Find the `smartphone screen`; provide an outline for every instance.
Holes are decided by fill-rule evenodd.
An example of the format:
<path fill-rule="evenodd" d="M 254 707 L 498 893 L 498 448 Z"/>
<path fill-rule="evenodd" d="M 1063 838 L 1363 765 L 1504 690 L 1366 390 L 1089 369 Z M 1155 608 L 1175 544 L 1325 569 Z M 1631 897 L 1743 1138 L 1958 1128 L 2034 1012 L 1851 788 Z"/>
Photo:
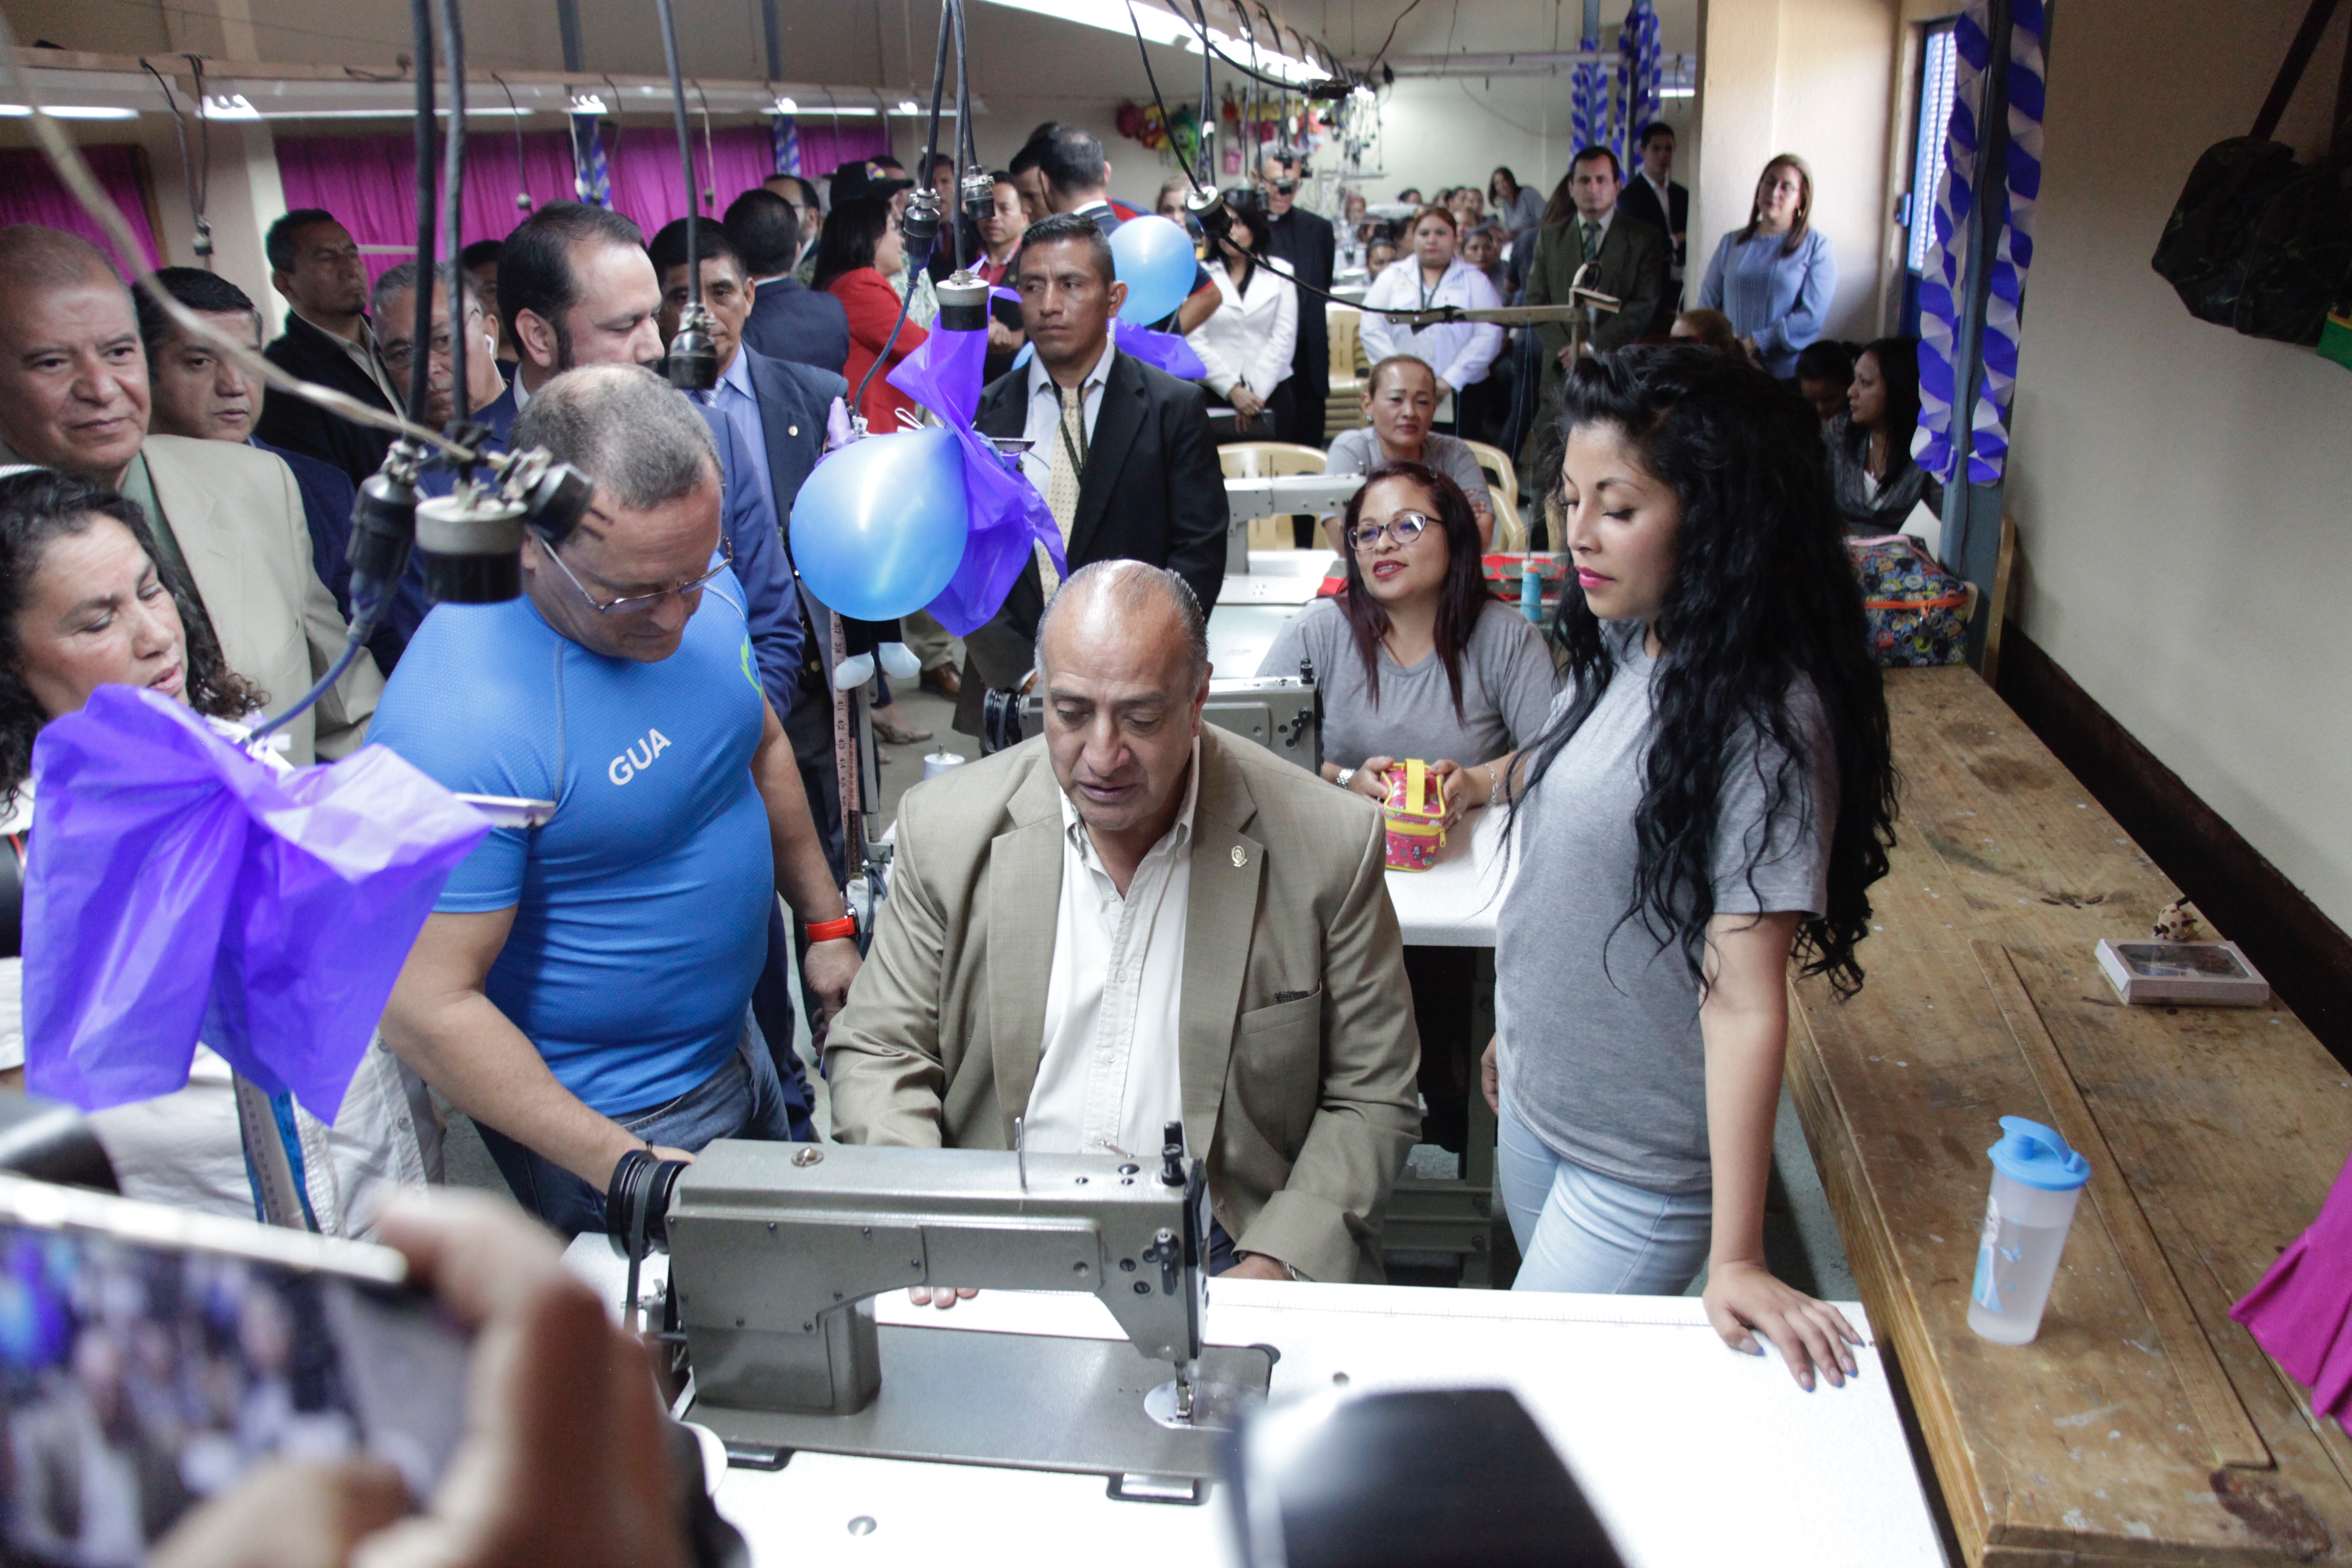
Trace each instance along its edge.
<path fill-rule="evenodd" d="M 426 1297 L 397 1283 L 402 1260 L 384 1250 L 22 1182 L 0 1179 L 0 1403 L 5 1403 L 0 1554 L 9 1563 L 133 1566 L 181 1515 L 273 1458 L 331 1460 L 371 1455 L 397 1468 L 414 1498 L 427 1499 L 461 1433 L 469 1340 Z"/>

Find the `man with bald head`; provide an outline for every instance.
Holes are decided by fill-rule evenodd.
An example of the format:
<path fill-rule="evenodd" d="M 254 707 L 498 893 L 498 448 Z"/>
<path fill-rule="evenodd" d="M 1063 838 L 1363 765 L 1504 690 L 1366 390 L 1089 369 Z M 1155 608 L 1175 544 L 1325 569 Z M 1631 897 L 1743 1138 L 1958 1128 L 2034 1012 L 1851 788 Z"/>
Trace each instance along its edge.
<path fill-rule="evenodd" d="M 1207 1160 L 1213 1216 L 1211 1268 L 1246 1277 L 1379 1281 L 1381 1215 L 1416 1126 L 1417 1039 L 1396 921 L 1384 887 L 1384 830 L 1370 803 L 1340 795 L 1307 771 L 1200 721 L 1210 674 L 1202 613 L 1181 576 L 1139 562 L 1113 560 L 1076 572 L 1046 608 L 1036 646 L 1045 732 L 909 791 L 899 808 L 891 887 L 866 963 L 826 1042 L 835 1136 L 843 1142 L 1008 1149 L 1019 1117 L 1029 1150 L 1155 1154 L 1166 1121 L 1181 1121 L 1189 1150 Z"/>
<path fill-rule="evenodd" d="M 191 586 L 210 617 L 230 667 L 281 706 L 305 692 L 341 652 L 348 629 L 316 567 L 296 477 L 276 455 L 237 443 L 150 433 L 151 396 L 147 362 L 131 296 L 103 253 L 82 238 L 35 225 L 0 227 L 0 461 L 52 467 L 116 489 L 141 506 L 152 526 L 163 570 Z M 343 756 L 362 745 L 383 681 L 364 652 L 336 686 L 285 730 L 293 763 Z"/>

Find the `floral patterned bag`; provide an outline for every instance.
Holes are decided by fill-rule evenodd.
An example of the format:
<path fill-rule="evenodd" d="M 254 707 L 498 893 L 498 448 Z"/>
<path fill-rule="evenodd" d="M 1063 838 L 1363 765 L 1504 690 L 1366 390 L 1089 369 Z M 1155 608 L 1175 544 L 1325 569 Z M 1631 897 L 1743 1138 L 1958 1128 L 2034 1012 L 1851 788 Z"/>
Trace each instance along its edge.
<path fill-rule="evenodd" d="M 1913 667 L 1958 664 L 1966 661 L 1966 637 L 1971 596 L 1968 583 L 1940 568 L 1920 540 L 1900 534 L 1849 539 L 1847 542 L 1864 595 L 1873 658 L 1882 667 Z"/>

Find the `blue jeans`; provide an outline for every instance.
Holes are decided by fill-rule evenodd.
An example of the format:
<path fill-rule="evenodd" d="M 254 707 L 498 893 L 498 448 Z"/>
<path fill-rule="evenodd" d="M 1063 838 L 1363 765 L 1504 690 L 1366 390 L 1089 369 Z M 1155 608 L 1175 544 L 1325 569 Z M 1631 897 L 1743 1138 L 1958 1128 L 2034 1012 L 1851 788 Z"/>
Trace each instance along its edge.
<path fill-rule="evenodd" d="M 771 1057 L 743 1043 L 705 1083 L 664 1104 L 613 1119 L 648 1143 L 696 1152 L 720 1137 L 783 1142 L 793 1140 L 786 1099 Z M 568 1238 L 582 1232 L 605 1230 L 604 1191 L 488 1126 L 478 1123 L 478 1130 L 519 1203 Z"/>
<path fill-rule="evenodd" d="M 1624 1184 L 1558 1155 L 1514 1115 L 1507 1101 L 1498 1116 L 1497 1181 L 1522 1260 L 1514 1289 L 1585 1293 L 1669 1295 L 1682 1294 L 1706 1259 L 1711 1230 L 1711 1193 L 1660 1194 Z"/>

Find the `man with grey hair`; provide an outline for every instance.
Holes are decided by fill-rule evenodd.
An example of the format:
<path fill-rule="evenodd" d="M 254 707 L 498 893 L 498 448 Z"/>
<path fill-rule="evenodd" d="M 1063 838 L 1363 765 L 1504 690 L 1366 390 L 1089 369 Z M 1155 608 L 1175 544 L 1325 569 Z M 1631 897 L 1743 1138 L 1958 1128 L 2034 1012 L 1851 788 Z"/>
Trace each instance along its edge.
<path fill-rule="evenodd" d="M 467 353 L 468 416 L 491 426 L 494 448 L 502 451 L 517 411 L 510 392 L 495 359 L 500 327 L 494 310 L 469 274 L 460 273 Z M 415 362 L 416 262 L 410 260 L 394 266 L 378 278 L 370 293 L 377 356 L 396 386 L 406 392 Z M 450 268 L 437 267 L 428 345 L 428 400 L 425 422 L 437 429 L 447 423 L 454 406 L 454 353 L 448 289 Z M 451 487 L 444 470 L 428 470 L 428 479 L 441 475 L 441 492 Z"/>
<path fill-rule="evenodd" d="M 462 279 L 467 353 L 468 417 L 488 428 L 484 451 L 505 452 L 517 413 L 514 395 L 494 360 L 500 325 L 469 275 Z M 370 295 L 376 353 L 394 384 L 405 394 L 414 365 L 417 265 L 413 259 L 394 265 L 377 279 Z M 437 430 L 446 426 L 454 410 L 455 358 L 448 300 L 448 267 L 437 267 L 428 343 L 428 397 L 425 423 Z M 388 677 L 431 607 L 421 560 L 414 555 L 370 647 Z M 419 476 L 418 489 L 425 496 L 446 496 L 455 488 L 455 469 L 434 466 Z M 350 522 L 347 507 L 333 548 L 339 562 L 348 550 Z"/>
<path fill-rule="evenodd" d="M 140 505 L 153 532 L 161 570 L 192 584 L 232 668 L 283 705 L 307 690 L 341 652 L 349 629 L 317 570 L 297 478 L 274 453 L 223 440 L 151 433 L 152 388 L 132 297 L 105 254 L 79 237 L 35 225 L 0 226 L 0 463 L 24 462 L 54 468 L 117 489 Z M 372 658 L 363 654 L 319 703 L 286 726 L 289 760 L 300 765 L 359 750 L 383 682 Z"/>
<path fill-rule="evenodd" d="M 899 809 L 892 883 L 866 966 L 827 1040 L 835 1136 L 845 1142 L 1006 1149 L 1022 1117 L 1028 1149 L 1149 1155 L 1174 1120 L 1211 1173 L 1211 1268 L 1246 1277 L 1380 1280 L 1379 1226 L 1393 1177 L 1416 1130 L 1417 1035 L 1384 873 L 1385 835 L 1374 806 L 1334 791 L 1308 771 L 1200 722 L 1211 671 L 1200 605 L 1181 575 L 1139 562 L 1111 560 L 1076 571 L 1045 610 L 1037 644 L 1045 734 L 908 791 Z"/>
<path fill-rule="evenodd" d="M 768 949 L 769 913 L 778 892 L 810 930 L 806 980 L 829 1020 L 859 967 L 855 931 L 813 825 L 792 747 L 758 680 L 741 590 L 721 550 L 719 466 L 709 429 L 686 396 L 635 365 L 593 365 L 544 382 L 517 420 L 513 437 L 582 468 L 597 484 L 588 516 L 560 548 L 533 534 L 523 546 L 524 597 L 502 605 L 440 606 L 412 640 L 378 714 L 375 738 L 453 790 L 557 800 L 553 819 L 537 830 L 496 829 L 453 874 L 408 959 L 382 1023 L 388 1046 L 475 1121 L 519 1200 L 562 1232 L 604 1228 L 605 1188 L 621 1156 L 640 1148 L 675 1158 L 719 1137 L 784 1139 L 795 1133 L 772 1059 L 746 1043 L 746 1008 Z"/>

